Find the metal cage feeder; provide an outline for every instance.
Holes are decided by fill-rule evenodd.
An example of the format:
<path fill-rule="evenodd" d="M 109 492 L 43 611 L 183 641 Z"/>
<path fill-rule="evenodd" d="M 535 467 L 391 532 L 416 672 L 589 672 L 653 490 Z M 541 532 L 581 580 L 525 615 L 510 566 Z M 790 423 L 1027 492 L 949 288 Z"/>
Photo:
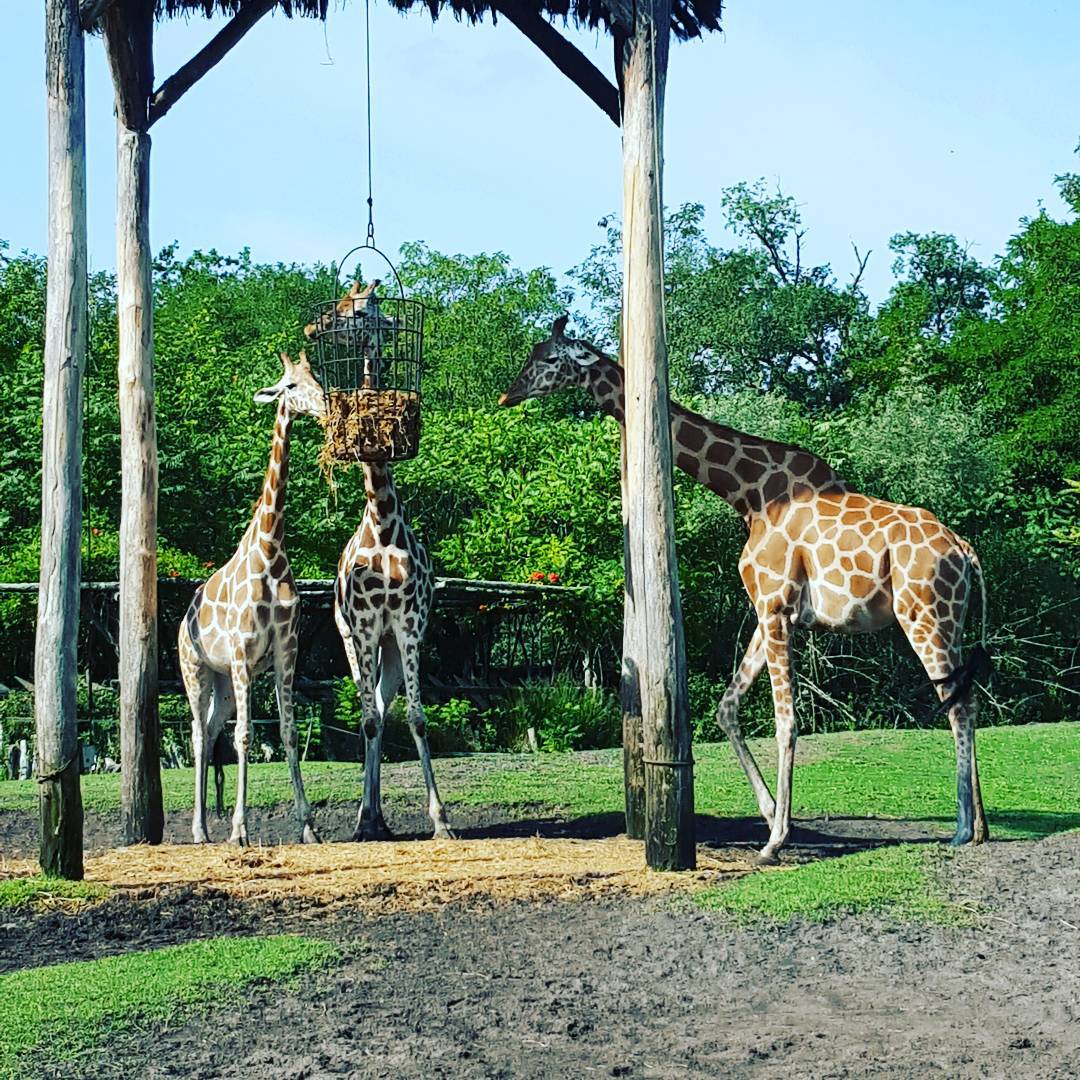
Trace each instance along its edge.
<path fill-rule="evenodd" d="M 424 310 L 422 302 L 407 298 L 394 264 L 370 243 L 351 249 L 337 265 L 338 297 L 316 305 L 312 322 L 303 328 L 312 352 L 313 367 L 323 386 L 327 408 L 323 459 L 327 464 L 346 465 L 361 462 L 389 462 L 411 459 L 418 453 L 421 427 L 421 386 Z M 342 297 L 338 273 L 348 258 L 358 252 L 372 252 L 380 256 L 392 273 L 398 295 L 379 296 L 380 279 L 372 278 L 362 290 L 357 283 Z"/>

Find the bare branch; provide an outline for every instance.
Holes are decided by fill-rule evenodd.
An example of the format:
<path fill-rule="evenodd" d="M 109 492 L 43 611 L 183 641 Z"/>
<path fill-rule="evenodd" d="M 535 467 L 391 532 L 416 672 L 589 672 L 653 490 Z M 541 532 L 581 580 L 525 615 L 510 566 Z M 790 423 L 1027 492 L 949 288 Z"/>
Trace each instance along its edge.
<path fill-rule="evenodd" d="M 858 289 L 860 282 L 873 249 L 868 250 L 865 256 L 861 256 L 856 244 L 852 241 L 852 246 L 857 263 L 857 270 L 853 277 L 851 285 L 852 292 Z"/>
<path fill-rule="evenodd" d="M 149 126 L 154 123 L 168 112 L 184 93 L 212 69 L 275 4 L 277 0 L 253 0 L 241 9 L 204 48 L 163 83 L 151 98 L 149 112 Z"/>
<path fill-rule="evenodd" d="M 618 90 L 592 62 L 537 12 L 526 10 L 523 5 L 497 0 L 495 8 L 548 57 L 560 71 L 579 87 L 618 127 L 621 122 Z"/>

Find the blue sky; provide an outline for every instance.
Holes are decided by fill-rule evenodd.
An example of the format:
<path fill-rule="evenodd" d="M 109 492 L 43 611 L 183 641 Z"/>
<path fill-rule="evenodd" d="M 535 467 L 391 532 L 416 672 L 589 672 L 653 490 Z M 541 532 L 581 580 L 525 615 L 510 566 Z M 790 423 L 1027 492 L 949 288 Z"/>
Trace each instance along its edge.
<path fill-rule="evenodd" d="M 729 0 L 723 33 L 672 48 L 667 100 L 665 198 L 670 206 L 690 199 L 706 203 L 710 235 L 723 242 L 717 204 L 722 187 L 763 176 L 800 200 L 807 229 L 808 258 L 831 262 L 842 278 L 852 270 L 851 240 L 874 251 L 865 281 L 876 300 L 889 288 L 888 236 L 903 230 L 953 232 L 985 261 L 1000 251 L 1022 216 L 1045 206 L 1063 212 L 1051 178 L 1080 164 L 1073 153 L 1080 135 L 1080 3 L 979 0 L 891 3 L 856 0 Z M 609 120 L 507 23 L 472 28 L 418 13 L 403 17 L 377 2 L 373 5 L 377 239 L 388 251 L 413 238 L 453 252 L 506 251 L 517 264 L 567 270 L 603 238 L 597 220 L 621 205 L 618 133 Z M 151 239 L 156 249 L 176 239 L 182 250 L 215 247 L 228 253 L 248 245 L 260 261 L 330 261 L 364 238 L 365 190 L 362 3 L 332 4 L 328 23 L 268 17 L 153 130 Z M 43 11 L 41 0 L 3 0 L 0 24 L 6 31 L 0 86 L 6 167 L 0 171 L 0 234 L 15 249 L 44 250 L 46 236 Z M 100 42 L 91 41 L 87 63 L 90 252 L 95 268 L 113 266 L 114 129 L 112 90 Z M 157 40 L 158 83 L 206 41 L 220 22 L 195 19 L 161 25 Z M 597 34 L 570 33 L 605 71 L 611 70 L 609 41 Z"/>

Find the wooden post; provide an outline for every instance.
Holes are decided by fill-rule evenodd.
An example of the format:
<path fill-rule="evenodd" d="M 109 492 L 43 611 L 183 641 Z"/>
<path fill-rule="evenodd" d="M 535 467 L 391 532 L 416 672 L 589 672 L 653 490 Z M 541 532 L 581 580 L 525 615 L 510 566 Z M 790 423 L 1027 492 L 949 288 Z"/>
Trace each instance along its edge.
<path fill-rule="evenodd" d="M 82 485 L 81 478 L 83 377 L 87 344 L 87 263 L 84 48 L 78 0 L 46 0 L 46 67 L 49 189 L 47 306 L 44 363 L 41 554 L 35 657 L 35 713 L 41 833 L 40 863 L 43 874 L 78 880 L 83 878 L 83 825 L 76 715 L 77 643 L 81 571 Z"/>
<path fill-rule="evenodd" d="M 119 344 L 118 366 L 122 483 L 119 596 L 119 669 L 122 783 L 121 802 L 125 841 L 160 843 L 164 824 L 161 784 L 157 665 L 157 563 L 156 540 L 158 463 L 154 408 L 152 264 L 149 237 L 149 188 L 150 146 L 148 106 L 153 84 L 152 34 L 154 5 L 143 0 L 115 0 L 102 16 L 107 53 L 115 87 L 117 119 L 117 273 Z"/>
<path fill-rule="evenodd" d="M 641 654 L 638 645 L 638 609 L 635 605 L 634 581 L 629 535 L 630 492 L 627 480 L 627 438 L 625 424 L 622 429 L 620 446 L 621 490 L 624 544 L 624 608 L 622 662 L 620 693 L 623 717 L 623 743 L 625 830 L 627 837 L 644 840 L 646 832 L 645 807 L 645 783 L 641 701 L 635 659 Z"/>
<path fill-rule="evenodd" d="M 617 35 L 622 110 L 624 199 L 623 216 L 624 269 L 621 338 L 626 387 L 626 563 L 628 603 L 633 612 L 632 626 L 624 632 L 624 698 L 640 702 L 645 798 L 645 841 L 647 865 L 655 869 L 687 869 L 695 866 L 693 780 L 681 608 L 674 541 L 670 416 L 663 287 L 662 123 L 672 0 L 638 0 L 626 35 Z M 629 745 L 625 752 L 631 759 L 635 749 Z"/>

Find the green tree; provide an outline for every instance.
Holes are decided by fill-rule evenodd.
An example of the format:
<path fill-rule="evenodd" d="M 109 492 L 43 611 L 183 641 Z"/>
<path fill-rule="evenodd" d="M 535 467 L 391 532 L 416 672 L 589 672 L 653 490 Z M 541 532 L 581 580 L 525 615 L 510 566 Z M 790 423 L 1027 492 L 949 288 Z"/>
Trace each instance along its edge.
<path fill-rule="evenodd" d="M 854 386 L 883 392 L 902 382 L 936 374 L 948 382 L 948 345 L 961 326 L 988 318 L 995 272 L 971 257 L 952 235 L 935 233 L 923 235 L 909 232 L 892 236 L 889 249 L 897 256 L 891 267 L 897 280 L 871 324 L 864 324 L 861 335 L 849 351 Z"/>
<path fill-rule="evenodd" d="M 745 244 L 728 251 L 710 244 L 703 229 L 704 207 L 688 203 L 665 217 L 665 285 L 672 388 L 677 397 L 730 393 L 743 389 L 776 390 L 815 409 L 837 405 L 847 396 L 843 376 L 845 347 L 859 323 L 866 318 L 866 301 L 858 284 L 865 259 L 861 259 L 852 283 L 841 288 L 827 265 L 804 265 L 801 248 L 804 232 L 794 200 L 782 195 L 768 196 L 761 182 L 727 189 L 721 201 L 727 224 Z M 607 236 L 571 274 L 590 302 L 594 315 L 585 320 L 587 333 L 611 347 L 617 339 L 621 280 L 621 234 L 616 222 L 604 218 Z"/>

